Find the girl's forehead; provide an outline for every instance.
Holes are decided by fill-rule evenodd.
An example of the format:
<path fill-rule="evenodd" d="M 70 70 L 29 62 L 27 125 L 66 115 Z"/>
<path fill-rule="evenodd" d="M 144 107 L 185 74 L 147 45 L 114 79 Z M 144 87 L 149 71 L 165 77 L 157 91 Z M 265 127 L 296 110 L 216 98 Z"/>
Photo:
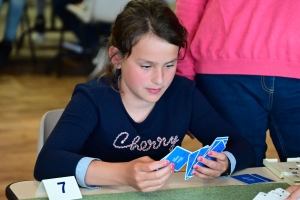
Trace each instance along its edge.
<path fill-rule="evenodd" d="M 172 44 L 171 44 L 165 40 L 153 34 L 147 34 L 143 36 L 142 36 L 132 48 L 132 49 L 147 50 L 161 50 L 158 48 L 165 48 L 169 46 L 176 46 Z"/>
<path fill-rule="evenodd" d="M 167 63 L 176 60 L 178 56 L 179 47 L 168 42 L 154 35 L 149 35 L 140 39 L 138 43 L 134 46 L 133 46 L 131 54 L 129 57 L 131 57 L 134 59 L 151 63 Z"/>
<path fill-rule="evenodd" d="M 141 40 L 145 41 L 146 40 L 154 40 L 162 42 L 167 42 L 165 39 L 161 38 L 154 34 L 150 32 L 150 33 L 145 34 L 141 36 L 137 43 L 141 41 Z"/>

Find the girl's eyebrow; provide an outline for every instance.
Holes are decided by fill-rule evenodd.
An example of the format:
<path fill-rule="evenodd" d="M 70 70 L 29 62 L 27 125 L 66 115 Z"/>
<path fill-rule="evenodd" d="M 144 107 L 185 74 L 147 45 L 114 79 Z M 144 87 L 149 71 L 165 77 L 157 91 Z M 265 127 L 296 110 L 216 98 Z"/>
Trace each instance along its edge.
<path fill-rule="evenodd" d="M 153 65 L 154 63 L 154 65 L 158 63 L 150 61 L 148 61 L 148 60 L 138 59 L 138 61 L 140 61 L 148 63 Z M 179 60 L 177 59 L 177 58 L 170 61 L 165 63 L 166 64 L 167 64 L 177 61 L 175 60 Z"/>
<path fill-rule="evenodd" d="M 177 61 L 179 59 L 176 58 L 166 63 L 165 64 L 171 63 Z"/>

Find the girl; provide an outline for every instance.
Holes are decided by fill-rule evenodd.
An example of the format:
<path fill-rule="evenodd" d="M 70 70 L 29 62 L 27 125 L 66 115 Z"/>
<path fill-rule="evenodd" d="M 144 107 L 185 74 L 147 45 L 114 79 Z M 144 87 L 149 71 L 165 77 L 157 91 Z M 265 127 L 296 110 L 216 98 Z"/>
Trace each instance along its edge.
<path fill-rule="evenodd" d="M 85 187 L 91 187 L 103 185 L 129 185 L 142 192 L 150 192 L 161 188 L 174 170 L 174 165 L 168 161 L 160 160 L 176 146 L 180 145 L 188 130 L 200 141 L 205 145 L 211 144 L 217 136 L 230 136 L 224 153 L 209 152 L 217 161 L 208 160 L 199 156 L 198 160 L 209 167 L 194 166 L 194 175 L 205 179 L 209 179 L 254 165 L 255 160 L 253 147 L 232 129 L 215 111 L 196 88 L 194 83 L 186 78 L 175 75 L 179 50 L 186 45 L 186 30 L 179 22 L 177 18 L 167 5 L 158 0 L 133 0 L 126 5 L 124 9 L 116 18 L 108 43 L 108 54 L 110 59 L 98 80 L 93 80 L 87 83 L 77 85 L 70 101 L 56 126 L 43 147 L 38 157 L 35 168 L 34 175 L 37 180 L 68 176 L 75 176 L 80 186 Z"/>

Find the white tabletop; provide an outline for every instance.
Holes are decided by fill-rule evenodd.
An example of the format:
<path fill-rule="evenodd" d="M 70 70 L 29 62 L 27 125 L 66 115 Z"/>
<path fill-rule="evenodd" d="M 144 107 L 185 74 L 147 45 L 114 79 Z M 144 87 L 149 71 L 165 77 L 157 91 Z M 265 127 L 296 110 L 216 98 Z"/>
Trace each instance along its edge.
<path fill-rule="evenodd" d="M 187 180 L 184 180 L 185 174 L 184 172 L 177 172 L 171 175 L 171 176 L 165 184 L 162 189 L 186 188 L 187 187 L 211 186 L 234 185 L 244 185 L 244 183 L 238 181 L 230 177 L 222 177 L 216 178 L 212 180 L 205 180 L 195 177 L 191 178 Z M 24 199 L 42 197 L 47 197 L 47 193 L 41 196 L 36 196 L 35 194 L 40 183 L 41 182 L 35 181 L 23 181 L 14 183 L 9 186 L 10 189 L 18 199 Z M 82 195 L 98 194 L 113 193 L 121 193 L 125 192 L 136 191 L 135 189 L 129 186 L 103 186 L 102 188 L 96 189 L 91 190 L 91 189 L 80 188 Z M 284 182 L 283 179 L 278 178 L 278 177 L 265 167 L 260 167 L 256 168 L 249 168 L 235 173 L 232 175 L 245 174 L 252 174 L 256 173 L 271 179 L 277 182 Z"/>

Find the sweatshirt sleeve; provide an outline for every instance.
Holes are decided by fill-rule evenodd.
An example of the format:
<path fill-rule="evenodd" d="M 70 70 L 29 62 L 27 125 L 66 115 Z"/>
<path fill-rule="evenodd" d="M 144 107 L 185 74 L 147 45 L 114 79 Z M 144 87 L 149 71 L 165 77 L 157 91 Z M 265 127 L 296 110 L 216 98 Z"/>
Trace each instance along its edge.
<path fill-rule="evenodd" d="M 177 0 L 176 3 L 176 7 L 175 12 L 177 16 L 183 25 L 184 25 L 188 32 L 188 37 L 187 39 L 188 43 L 188 47 L 180 50 L 179 58 L 178 63 L 177 70 L 177 74 L 180 75 L 184 76 L 192 80 L 194 80 L 195 73 L 194 66 L 194 58 L 193 58 L 191 53 L 189 47 L 193 40 L 198 29 L 205 7 L 207 0 Z"/>
<path fill-rule="evenodd" d="M 61 117 L 48 138 L 39 154 L 35 165 L 34 174 L 35 179 L 39 181 L 45 179 L 69 176 L 76 176 L 76 168 L 78 163 L 84 156 L 80 151 L 99 121 L 99 116 L 98 109 L 90 91 L 86 88 L 81 86 L 77 86 L 74 92 L 71 100 L 65 109 Z"/>

